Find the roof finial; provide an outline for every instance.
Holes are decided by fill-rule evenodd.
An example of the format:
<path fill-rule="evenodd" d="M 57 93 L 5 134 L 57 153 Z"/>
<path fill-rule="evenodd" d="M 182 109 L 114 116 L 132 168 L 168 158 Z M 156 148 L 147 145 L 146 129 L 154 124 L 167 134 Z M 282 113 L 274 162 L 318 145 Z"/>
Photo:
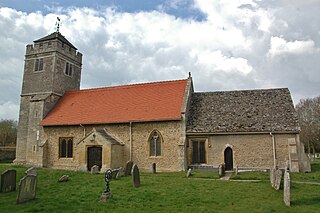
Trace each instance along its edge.
<path fill-rule="evenodd" d="M 61 24 L 60 21 L 61 21 L 59 17 L 57 17 L 57 21 L 55 25 L 56 27 L 56 32 L 59 33 L 59 29 Z"/>
<path fill-rule="evenodd" d="M 191 78 L 191 72 L 189 72 L 189 78 Z"/>

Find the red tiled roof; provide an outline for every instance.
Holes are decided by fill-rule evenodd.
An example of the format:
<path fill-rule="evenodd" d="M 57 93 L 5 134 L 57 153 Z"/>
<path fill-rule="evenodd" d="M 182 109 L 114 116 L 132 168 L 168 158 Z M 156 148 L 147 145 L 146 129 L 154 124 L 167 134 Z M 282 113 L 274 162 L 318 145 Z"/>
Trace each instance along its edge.
<path fill-rule="evenodd" d="M 62 125 L 96 124 L 109 123 L 120 123 L 133 121 L 137 122 L 142 121 L 181 120 L 181 111 L 187 80 L 177 80 L 175 81 L 159 82 L 140 84 L 110 87 L 84 90 L 71 91 L 67 91 L 57 104 L 42 121 L 41 125 L 45 126 Z"/>

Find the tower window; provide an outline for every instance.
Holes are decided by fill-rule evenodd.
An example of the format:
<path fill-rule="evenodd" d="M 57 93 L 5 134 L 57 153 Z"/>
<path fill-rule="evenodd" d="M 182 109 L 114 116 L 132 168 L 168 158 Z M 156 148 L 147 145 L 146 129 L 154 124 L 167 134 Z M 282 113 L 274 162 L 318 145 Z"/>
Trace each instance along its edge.
<path fill-rule="evenodd" d="M 36 59 L 35 61 L 35 65 L 34 68 L 35 66 L 34 71 L 37 72 L 44 70 L 43 69 L 43 58 L 38 58 L 40 59 Z"/>
<path fill-rule="evenodd" d="M 71 76 L 72 76 L 73 69 L 73 65 L 71 63 L 67 62 L 66 61 L 65 73 L 66 75 Z"/>

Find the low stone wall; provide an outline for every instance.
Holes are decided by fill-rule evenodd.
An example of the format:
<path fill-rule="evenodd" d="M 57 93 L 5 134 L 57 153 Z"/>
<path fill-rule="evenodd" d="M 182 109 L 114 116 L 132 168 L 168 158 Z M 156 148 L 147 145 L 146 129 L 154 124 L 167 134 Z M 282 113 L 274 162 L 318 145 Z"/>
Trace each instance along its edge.
<path fill-rule="evenodd" d="M 0 147 L 0 161 L 3 160 L 14 160 L 15 158 L 16 152 L 16 148 L 14 147 Z"/>

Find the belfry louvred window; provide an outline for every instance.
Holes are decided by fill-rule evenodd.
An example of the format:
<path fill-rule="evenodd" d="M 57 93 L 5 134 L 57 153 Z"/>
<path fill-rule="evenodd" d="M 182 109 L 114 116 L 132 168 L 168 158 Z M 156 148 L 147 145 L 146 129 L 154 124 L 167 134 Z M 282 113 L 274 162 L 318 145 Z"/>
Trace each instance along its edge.
<path fill-rule="evenodd" d="M 67 62 L 66 61 L 65 73 L 66 75 L 71 76 L 72 76 L 73 70 L 73 65 L 71 63 Z"/>
<path fill-rule="evenodd" d="M 34 71 L 36 72 L 44 70 L 43 69 L 43 58 L 37 58 L 39 59 L 35 59 Z"/>

